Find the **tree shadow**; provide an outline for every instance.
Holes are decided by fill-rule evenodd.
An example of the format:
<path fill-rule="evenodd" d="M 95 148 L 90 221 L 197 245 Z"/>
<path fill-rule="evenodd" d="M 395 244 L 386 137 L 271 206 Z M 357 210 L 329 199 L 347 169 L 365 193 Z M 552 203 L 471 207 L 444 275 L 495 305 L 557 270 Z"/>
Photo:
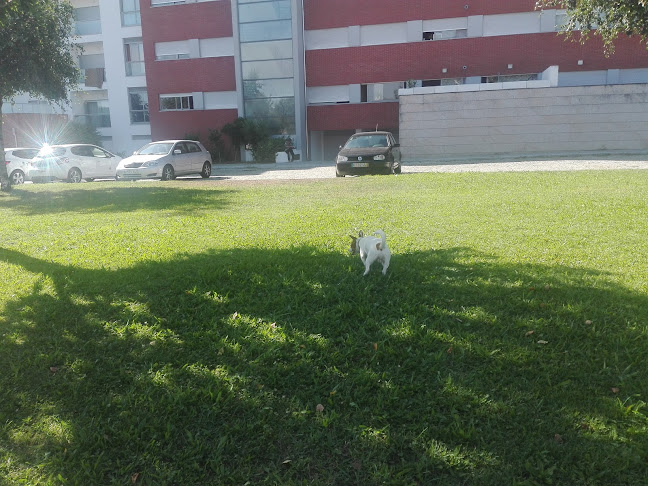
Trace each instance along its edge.
<path fill-rule="evenodd" d="M 0 249 L 0 260 L 35 275 L 31 292 L 10 301 L 0 322 L 2 422 L 0 437 L 12 465 L 36 465 L 43 475 L 76 484 L 246 484 L 631 484 L 646 474 L 646 418 L 644 409 L 647 336 L 640 318 L 648 307 L 648 297 L 615 284 L 610 276 L 593 271 L 559 266 L 511 265 L 464 247 L 394 256 L 387 277 L 375 271 L 365 278 L 359 259 L 310 247 L 298 247 L 287 250 L 239 249 L 180 256 L 169 262 L 146 262 L 119 270 L 86 269 L 44 261 L 10 249 Z"/>
<path fill-rule="evenodd" d="M 13 190 L 10 197 L 0 199 L 0 208 L 13 210 L 27 216 L 63 213 L 106 213 L 113 212 L 117 209 L 121 211 L 154 210 L 195 211 L 196 207 L 203 207 L 207 210 L 221 209 L 227 207 L 230 195 L 235 189 L 221 189 L 214 191 L 211 185 L 206 185 L 205 189 L 182 187 L 182 183 L 159 185 L 148 187 L 140 185 L 129 185 L 118 183 L 97 184 L 93 183 L 69 187 L 58 183 L 55 191 L 39 189 L 38 190 L 19 188 Z"/>

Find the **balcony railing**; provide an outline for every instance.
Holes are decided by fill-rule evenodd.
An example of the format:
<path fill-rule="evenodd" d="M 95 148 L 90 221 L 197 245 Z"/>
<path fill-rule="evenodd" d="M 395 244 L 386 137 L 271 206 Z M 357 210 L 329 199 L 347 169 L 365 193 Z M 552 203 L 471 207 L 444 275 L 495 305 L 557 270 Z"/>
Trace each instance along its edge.
<path fill-rule="evenodd" d="M 78 115 L 74 117 L 74 121 L 80 123 L 85 124 L 91 127 L 96 128 L 106 128 L 111 127 L 110 114 L 95 114 L 89 115 Z"/>
<path fill-rule="evenodd" d="M 93 35 L 102 33 L 101 24 L 101 20 L 94 20 L 90 21 L 75 21 L 75 35 Z"/>

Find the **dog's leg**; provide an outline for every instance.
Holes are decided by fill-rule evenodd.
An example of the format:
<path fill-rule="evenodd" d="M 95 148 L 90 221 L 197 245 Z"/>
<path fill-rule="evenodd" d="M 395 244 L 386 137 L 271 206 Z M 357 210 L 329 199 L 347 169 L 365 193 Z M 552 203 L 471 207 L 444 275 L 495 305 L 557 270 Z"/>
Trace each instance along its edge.
<path fill-rule="evenodd" d="M 382 274 L 385 275 L 390 263 L 390 254 L 387 254 L 384 258 L 383 263 L 383 267 Z"/>
<path fill-rule="evenodd" d="M 365 276 L 369 273 L 371 265 L 376 259 L 376 255 L 373 255 L 369 257 L 364 261 L 365 265 L 365 271 L 363 275 L 364 276 Z"/>

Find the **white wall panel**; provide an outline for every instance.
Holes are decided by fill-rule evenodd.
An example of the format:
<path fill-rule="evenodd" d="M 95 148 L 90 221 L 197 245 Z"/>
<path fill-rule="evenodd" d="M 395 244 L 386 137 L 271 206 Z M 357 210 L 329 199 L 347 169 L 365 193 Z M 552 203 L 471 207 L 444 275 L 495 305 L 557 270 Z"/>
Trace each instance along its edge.
<path fill-rule="evenodd" d="M 208 110 L 217 109 L 236 109 L 238 108 L 236 91 L 230 91 L 226 92 L 205 92 L 203 97 L 204 101 L 204 109 Z"/>
<path fill-rule="evenodd" d="M 349 47 L 347 28 L 344 28 L 311 30 L 305 32 L 305 47 L 307 50 L 328 49 Z"/>
<path fill-rule="evenodd" d="M 350 91 L 348 85 L 339 85 L 341 86 L 307 87 L 307 104 L 329 103 L 346 102 L 350 101 Z"/>
<path fill-rule="evenodd" d="M 484 15 L 483 36 L 489 36 L 512 35 L 519 34 L 538 33 L 541 31 L 540 26 L 540 12 L 527 12 L 522 13 L 495 15 Z"/>
<path fill-rule="evenodd" d="M 177 55 L 184 54 L 188 55 L 190 51 L 189 44 L 189 40 L 181 40 L 183 41 L 160 42 L 155 44 L 155 51 L 156 57 L 172 55 Z"/>
<path fill-rule="evenodd" d="M 407 42 L 407 23 L 401 23 L 360 26 L 361 45 L 379 45 L 405 43 Z"/>
<path fill-rule="evenodd" d="M 226 38 L 219 38 L 201 39 L 199 40 L 200 46 L 200 56 L 204 58 L 207 57 L 225 57 L 234 56 L 234 40 L 231 36 Z"/>
<path fill-rule="evenodd" d="M 648 84 L 630 84 L 626 85 L 507 89 L 444 93 L 418 88 L 400 91 L 400 140 L 403 156 L 406 161 L 450 159 L 497 156 L 504 154 L 523 155 L 552 154 L 571 154 L 587 152 L 648 152 Z"/>

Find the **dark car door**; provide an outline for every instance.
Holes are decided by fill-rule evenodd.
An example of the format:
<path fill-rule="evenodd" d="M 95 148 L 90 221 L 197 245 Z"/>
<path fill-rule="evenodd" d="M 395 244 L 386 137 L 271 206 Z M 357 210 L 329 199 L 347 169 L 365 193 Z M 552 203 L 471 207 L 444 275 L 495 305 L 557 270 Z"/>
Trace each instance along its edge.
<path fill-rule="evenodd" d="M 395 140 L 392 134 L 389 134 L 388 136 L 391 149 L 393 157 L 393 160 L 399 164 L 400 164 L 401 159 L 401 155 L 400 146 Z"/>

